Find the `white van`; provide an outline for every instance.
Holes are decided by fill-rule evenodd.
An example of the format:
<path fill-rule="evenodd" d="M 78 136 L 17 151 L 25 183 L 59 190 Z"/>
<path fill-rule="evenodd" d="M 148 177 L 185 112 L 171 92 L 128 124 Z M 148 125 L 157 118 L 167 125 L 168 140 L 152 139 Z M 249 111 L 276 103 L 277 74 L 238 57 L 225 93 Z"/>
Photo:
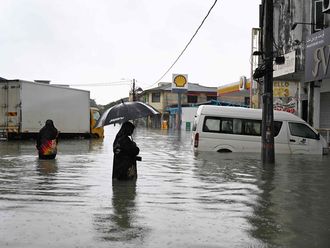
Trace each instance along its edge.
<path fill-rule="evenodd" d="M 196 117 L 195 117 L 192 129 L 192 141 L 195 151 L 239 152 L 261 152 L 261 139 L 262 117 L 262 110 L 237 107 L 203 105 L 198 108 Z M 318 132 L 302 119 L 290 113 L 281 111 L 274 111 L 274 133 L 275 153 L 280 154 L 328 154 L 328 146 L 324 138 Z"/>

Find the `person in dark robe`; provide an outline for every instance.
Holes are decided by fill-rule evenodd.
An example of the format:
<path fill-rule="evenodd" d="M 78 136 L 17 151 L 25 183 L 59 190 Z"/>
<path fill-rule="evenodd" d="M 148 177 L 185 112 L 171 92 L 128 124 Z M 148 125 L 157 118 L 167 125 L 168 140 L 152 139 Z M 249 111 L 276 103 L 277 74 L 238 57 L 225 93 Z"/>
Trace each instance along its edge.
<path fill-rule="evenodd" d="M 56 129 L 52 120 L 47 120 L 44 127 L 41 128 L 38 134 L 37 138 L 37 142 L 36 146 L 38 150 L 39 155 L 39 159 L 55 159 L 57 153 L 58 135 L 58 130 Z"/>
<path fill-rule="evenodd" d="M 124 180 L 136 179 L 137 175 L 136 160 L 140 157 L 137 157 L 140 151 L 135 142 L 133 141 L 132 136 L 135 126 L 130 122 L 126 122 L 122 124 L 122 126 L 117 134 L 113 144 L 113 150 L 114 154 L 113 163 L 113 172 L 112 177 L 113 179 Z"/>

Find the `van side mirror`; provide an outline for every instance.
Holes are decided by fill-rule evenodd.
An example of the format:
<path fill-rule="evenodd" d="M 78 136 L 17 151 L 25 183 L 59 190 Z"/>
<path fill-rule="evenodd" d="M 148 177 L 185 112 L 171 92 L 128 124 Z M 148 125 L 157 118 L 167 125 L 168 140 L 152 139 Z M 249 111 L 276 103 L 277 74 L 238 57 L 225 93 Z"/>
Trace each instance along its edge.
<path fill-rule="evenodd" d="M 317 140 L 320 140 L 320 133 L 317 133 Z"/>

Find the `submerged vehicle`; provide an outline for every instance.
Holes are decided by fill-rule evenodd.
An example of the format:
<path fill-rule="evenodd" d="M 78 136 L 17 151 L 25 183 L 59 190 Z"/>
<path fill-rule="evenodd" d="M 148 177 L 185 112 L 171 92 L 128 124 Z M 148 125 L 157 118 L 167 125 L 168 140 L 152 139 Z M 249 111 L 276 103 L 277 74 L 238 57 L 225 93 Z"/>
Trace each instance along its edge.
<path fill-rule="evenodd" d="M 195 151 L 239 152 L 261 152 L 261 147 L 262 109 L 252 109 L 240 107 L 217 106 L 203 105 L 198 108 L 193 125 L 192 140 L 193 146 Z M 302 119 L 288 112 L 274 110 L 274 137 L 275 153 L 282 154 L 328 154 L 328 145 L 324 138 L 312 127 Z"/>

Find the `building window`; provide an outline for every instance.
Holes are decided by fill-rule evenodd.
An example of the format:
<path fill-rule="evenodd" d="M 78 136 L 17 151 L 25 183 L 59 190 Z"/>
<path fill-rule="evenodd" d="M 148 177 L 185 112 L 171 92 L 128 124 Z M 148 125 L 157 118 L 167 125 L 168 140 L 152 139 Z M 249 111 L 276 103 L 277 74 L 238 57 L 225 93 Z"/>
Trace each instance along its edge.
<path fill-rule="evenodd" d="M 158 93 L 152 93 L 152 102 L 160 102 L 160 92 L 156 92 Z"/>
<path fill-rule="evenodd" d="M 207 96 L 207 101 L 216 100 L 217 100 L 217 96 Z"/>
<path fill-rule="evenodd" d="M 246 105 L 250 105 L 250 97 L 244 97 L 244 104 Z"/>
<path fill-rule="evenodd" d="M 194 95 L 188 95 L 187 98 L 187 102 L 190 103 L 197 103 L 198 101 L 197 102 L 198 98 L 198 97 Z"/>
<path fill-rule="evenodd" d="M 312 10 L 312 18 L 310 18 L 314 21 L 312 23 L 316 24 L 311 26 L 314 33 L 315 32 L 322 30 L 324 27 L 324 14 L 322 11 L 322 9 L 323 1 L 319 0 L 315 0 L 313 1 Z"/>

